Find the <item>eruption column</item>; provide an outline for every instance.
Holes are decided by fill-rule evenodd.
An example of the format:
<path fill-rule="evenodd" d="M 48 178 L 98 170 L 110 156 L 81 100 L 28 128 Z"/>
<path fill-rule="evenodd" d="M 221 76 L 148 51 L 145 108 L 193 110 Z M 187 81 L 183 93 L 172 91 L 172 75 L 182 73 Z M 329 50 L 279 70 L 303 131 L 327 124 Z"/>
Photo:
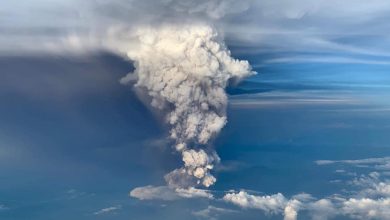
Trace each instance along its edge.
<path fill-rule="evenodd" d="M 236 82 L 247 76 L 254 74 L 248 62 L 234 59 L 224 44 L 223 40 L 212 27 L 205 25 L 166 25 L 156 28 L 140 28 L 137 33 L 139 44 L 134 50 L 128 51 L 127 55 L 135 64 L 135 71 L 122 78 L 120 82 L 127 84 L 131 81 L 136 80 L 135 87 L 150 98 L 150 105 L 154 108 L 163 113 L 166 122 L 170 129 L 170 138 L 175 141 L 175 149 L 181 154 L 184 166 L 169 173 L 165 177 L 169 186 L 178 188 L 201 185 L 208 187 L 217 180 L 210 173 L 214 165 L 219 162 L 219 157 L 210 146 L 210 139 L 217 135 L 227 122 L 226 114 L 227 100 L 225 89 L 229 83 Z"/>

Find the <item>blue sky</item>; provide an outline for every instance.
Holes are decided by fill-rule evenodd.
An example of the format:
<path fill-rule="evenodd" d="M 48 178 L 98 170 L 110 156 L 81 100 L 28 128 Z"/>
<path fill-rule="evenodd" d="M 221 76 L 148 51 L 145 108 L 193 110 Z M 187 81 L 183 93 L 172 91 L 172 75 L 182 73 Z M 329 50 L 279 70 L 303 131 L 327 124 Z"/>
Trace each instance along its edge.
<path fill-rule="evenodd" d="M 362 1 L 345 1 L 341 3 L 333 1 L 245 1 L 242 8 L 214 7 L 202 2 L 185 1 L 181 6 L 172 1 L 171 5 L 157 4 L 151 8 L 152 2 L 100 1 L 77 4 L 72 1 L 39 1 L 22 2 L 18 1 L 0 3 L 0 123 L 0 219 L 215 219 L 286 219 L 285 206 L 291 205 L 299 211 L 298 219 L 387 219 L 390 212 L 386 205 L 390 199 L 389 180 L 390 82 L 388 55 L 388 21 L 389 2 L 376 0 L 369 4 Z M 135 25 L 154 24 L 161 18 L 167 22 L 179 20 L 187 15 L 188 19 L 212 23 L 223 35 L 233 57 L 248 60 L 258 74 L 247 78 L 236 87 L 228 87 L 227 124 L 212 142 L 222 161 L 213 171 L 218 180 L 210 189 L 201 188 L 199 193 L 181 194 L 166 187 L 164 175 L 184 163 L 167 138 L 168 128 L 138 97 L 131 88 L 120 84 L 119 80 L 134 69 L 132 62 L 123 56 L 122 51 L 134 44 L 126 36 Z M 269 197 L 283 195 L 282 206 L 269 204 Z M 230 6 L 235 6 L 231 1 L 215 1 Z M 129 195 L 137 186 L 140 191 L 136 194 Z M 237 201 L 225 196 L 230 193 Z M 198 5 L 200 10 L 188 10 Z M 147 12 L 144 18 L 137 14 Z M 294 200 L 301 203 L 294 206 Z M 151 186 L 161 188 L 141 188 Z"/>

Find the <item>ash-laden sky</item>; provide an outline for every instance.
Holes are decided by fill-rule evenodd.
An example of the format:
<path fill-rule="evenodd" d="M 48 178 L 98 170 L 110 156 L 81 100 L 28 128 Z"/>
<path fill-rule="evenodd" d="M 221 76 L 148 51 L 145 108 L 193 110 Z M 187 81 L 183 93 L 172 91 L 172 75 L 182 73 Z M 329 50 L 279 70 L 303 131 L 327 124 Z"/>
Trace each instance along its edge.
<path fill-rule="evenodd" d="M 390 219 L 390 111 L 389 22 L 390 2 L 382 0 L 366 1 L 276 0 L 110 0 L 16 0 L 0 2 L 0 219 L 10 220 L 29 219 L 195 219 L 285 219 Z"/>

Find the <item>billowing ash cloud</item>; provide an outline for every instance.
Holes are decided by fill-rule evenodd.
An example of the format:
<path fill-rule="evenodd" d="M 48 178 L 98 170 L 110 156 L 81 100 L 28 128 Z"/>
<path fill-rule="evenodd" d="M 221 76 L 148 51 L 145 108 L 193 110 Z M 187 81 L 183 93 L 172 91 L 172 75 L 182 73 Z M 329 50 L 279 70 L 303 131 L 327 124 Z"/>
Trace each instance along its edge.
<path fill-rule="evenodd" d="M 182 168 L 177 169 L 166 175 L 167 183 L 173 187 L 187 187 L 199 184 L 208 187 L 216 181 L 209 171 L 213 169 L 214 164 L 219 162 L 219 158 L 208 142 L 217 135 L 227 122 L 226 114 L 227 98 L 225 90 L 229 83 L 234 83 L 252 74 L 251 68 L 248 62 L 234 59 L 224 44 L 223 40 L 211 26 L 198 24 L 196 25 L 163 25 L 156 28 L 141 28 L 137 30 L 138 46 L 127 52 L 128 57 L 135 62 L 135 71 L 121 79 L 121 83 L 127 84 L 136 81 L 135 86 L 139 93 L 146 94 L 150 99 L 150 105 L 163 114 L 165 121 L 170 126 L 170 138 L 175 141 L 175 148 L 181 155 L 184 164 Z"/>

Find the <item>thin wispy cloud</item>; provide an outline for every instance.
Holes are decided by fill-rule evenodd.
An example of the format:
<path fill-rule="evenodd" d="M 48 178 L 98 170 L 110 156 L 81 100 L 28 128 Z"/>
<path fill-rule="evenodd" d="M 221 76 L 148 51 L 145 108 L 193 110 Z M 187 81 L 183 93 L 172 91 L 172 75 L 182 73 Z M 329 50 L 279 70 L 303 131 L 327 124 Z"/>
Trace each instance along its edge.
<path fill-rule="evenodd" d="M 318 165 L 343 164 L 347 164 L 355 166 L 361 166 L 359 167 L 365 166 L 376 169 L 381 170 L 390 170 L 390 157 L 381 157 L 377 158 L 358 159 L 354 160 L 318 160 L 314 162 Z"/>
<path fill-rule="evenodd" d="M 214 198 L 211 192 L 207 190 L 192 188 L 194 187 L 186 188 L 172 188 L 165 186 L 153 186 L 149 185 L 149 186 L 138 187 L 131 190 L 130 195 L 131 197 L 136 198 L 140 200 L 161 200 L 170 201 L 182 199 L 201 198 L 210 199 Z"/>
<path fill-rule="evenodd" d="M 198 211 L 193 211 L 192 214 L 193 215 L 199 218 L 211 220 L 215 220 L 219 218 L 221 215 L 225 215 L 229 214 L 238 213 L 238 211 L 229 209 L 212 206 L 211 205 L 206 208 Z"/>
<path fill-rule="evenodd" d="M 2 204 L 0 204 L 0 211 L 4 211 L 9 209 L 6 205 Z"/>
<path fill-rule="evenodd" d="M 114 213 L 120 210 L 121 208 L 122 210 L 122 206 L 120 205 L 116 205 L 118 206 L 113 206 L 105 208 L 102 208 L 101 210 L 94 212 L 94 215 L 101 215 L 110 213 Z"/>
<path fill-rule="evenodd" d="M 378 65 L 390 65 L 390 61 L 385 61 L 365 59 L 352 58 L 332 56 L 323 56 L 320 55 L 316 56 L 312 56 L 308 57 L 306 56 L 302 56 L 284 57 L 266 60 L 260 65 L 264 65 L 267 64 L 284 63 L 319 63 L 340 64 L 357 64 Z"/>
<path fill-rule="evenodd" d="M 265 107 L 288 106 L 308 106 L 312 105 L 345 106 L 355 106 L 364 102 L 356 97 L 354 97 L 347 94 L 328 94 L 326 95 L 322 94 L 317 91 L 304 91 L 302 92 L 272 92 L 253 94 L 237 95 L 231 98 L 230 105 L 235 108 L 256 108 Z"/>

